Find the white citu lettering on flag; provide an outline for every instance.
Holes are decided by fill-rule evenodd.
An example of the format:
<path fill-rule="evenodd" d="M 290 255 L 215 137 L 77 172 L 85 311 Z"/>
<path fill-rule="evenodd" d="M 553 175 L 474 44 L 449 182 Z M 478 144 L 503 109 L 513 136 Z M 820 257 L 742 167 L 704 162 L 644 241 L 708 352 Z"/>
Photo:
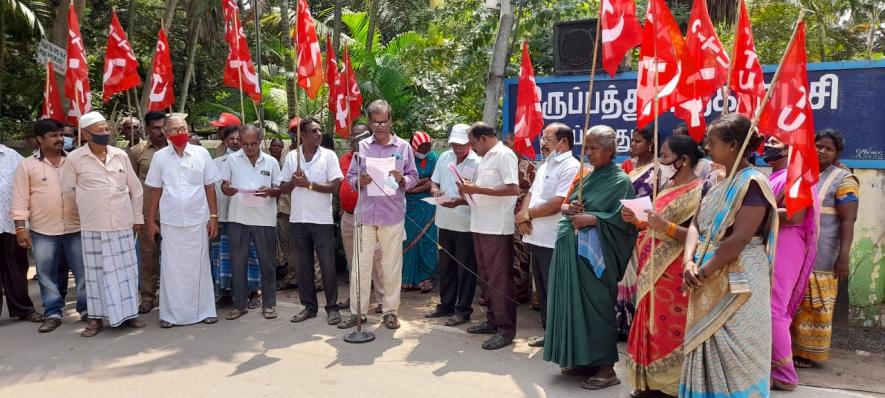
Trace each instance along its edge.
<path fill-rule="evenodd" d="M 617 71 L 619 65 L 628 51 L 640 44 L 642 40 L 642 28 L 637 19 L 634 0 L 603 0 L 600 9 L 599 19 L 602 53 L 602 64 L 604 69 L 613 77 Z"/>

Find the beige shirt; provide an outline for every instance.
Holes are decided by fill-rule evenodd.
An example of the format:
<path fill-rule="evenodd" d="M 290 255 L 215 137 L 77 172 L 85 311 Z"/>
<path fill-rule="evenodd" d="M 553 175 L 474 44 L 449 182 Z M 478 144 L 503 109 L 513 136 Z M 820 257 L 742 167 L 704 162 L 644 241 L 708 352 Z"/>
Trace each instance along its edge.
<path fill-rule="evenodd" d="M 63 195 L 61 185 L 62 167 L 66 160 L 66 156 L 61 156 L 61 163 L 57 167 L 47 160 L 38 152 L 21 162 L 15 172 L 13 191 L 12 218 L 16 221 L 30 220 L 31 230 L 44 235 L 56 236 L 80 231 L 79 215 L 73 195 Z"/>
<path fill-rule="evenodd" d="M 115 147 L 107 146 L 106 162 L 102 163 L 95 155 L 87 144 L 70 153 L 62 169 L 62 190 L 64 194 L 74 194 L 81 222 L 81 229 L 87 231 L 117 231 L 132 228 L 134 224 L 143 224 L 143 188 L 125 151 Z"/>

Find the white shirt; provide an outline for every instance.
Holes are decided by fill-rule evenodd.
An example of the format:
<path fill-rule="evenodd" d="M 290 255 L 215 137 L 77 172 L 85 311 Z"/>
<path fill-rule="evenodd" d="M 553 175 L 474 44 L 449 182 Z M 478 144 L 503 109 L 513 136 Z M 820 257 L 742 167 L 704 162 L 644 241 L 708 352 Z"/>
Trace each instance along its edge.
<path fill-rule="evenodd" d="M 215 183 L 218 222 L 227 222 L 228 210 L 229 209 L 230 197 L 224 194 L 221 190 L 222 180 Z M 229 154 L 224 154 L 224 155 L 217 157 L 213 160 L 216 167 L 219 171 L 219 176 L 223 170 Z"/>
<path fill-rule="evenodd" d="M 472 194 L 474 205 L 471 211 L 471 219 L 470 228 L 471 232 L 495 235 L 509 235 L 515 232 L 514 218 L 514 212 L 517 196 L 492 196 L 476 194 Z M 518 184 L 518 160 L 514 152 L 505 146 L 499 141 L 497 145 L 490 149 L 482 158 L 479 164 L 475 182 L 477 186 L 489 188 L 509 184 Z"/>
<path fill-rule="evenodd" d="M 452 150 L 447 150 L 441 154 L 437 161 L 431 180 L 439 186 L 445 197 L 456 199 L 460 198 L 455 177 L 449 168 L 449 164 L 455 164 L 456 168 L 463 177 L 474 181 L 480 158 L 472 149 L 461 164 L 457 164 L 457 157 Z M 441 206 L 437 206 L 435 219 L 435 223 L 438 228 L 459 232 L 470 232 L 470 221 L 471 209 L 467 204 L 453 208 L 448 208 Z"/>
<path fill-rule="evenodd" d="M 535 178 L 529 191 L 531 195 L 529 208 L 539 206 L 555 197 L 566 197 L 572 183 L 580 168 L 580 162 L 568 151 L 547 159 L 537 170 Z M 523 235 L 523 242 L 547 248 L 554 248 L 557 232 L 557 225 L 562 215 L 556 214 L 544 217 L 539 217 L 531 220 L 533 229 L 531 234 Z"/>
<path fill-rule="evenodd" d="M 16 168 L 23 161 L 23 157 L 15 151 L 0 143 L 0 233 L 15 233 L 15 227 L 11 216 L 11 212 L 13 185 Z"/>
<path fill-rule="evenodd" d="M 229 182 L 231 188 L 255 190 L 262 187 L 274 187 L 280 185 L 280 168 L 277 160 L 267 153 L 261 152 L 254 166 L 243 150 L 229 154 L 226 161 L 222 163 L 222 179 Z M 227 217 L 227 221 L 253 226 L 276 227 L 277 203 L 276 198 L 266 197 L 258 197 L 251 194 L 237 193 L 231 197 Z"/>
<path fill-rule="evenodd" d="M 152 158 L 151 165 L 145 180 L 145 185 L 155 188 L 162 188 L 162 193 L 159 205 L 160 219 L 162 224 L 178 227 L 188 227 L 208 223 L 210 214 L 205 189 L 205 185 L 211 185 L 218 181 L 220 177 L 219 173 L 208 151 L 204 147 L 187 144 L 181 156 L 176 153 L 173 146 L 169 145 L 156 152 Z"/>
<path fill-rule="evenodd" d="M 343 179 L 337 156 L 333 151 L 319 146 L 316 152 L 310 161 L 306 160 L 300 148 L 296 151 L 290 151 L 284 161 L 281 180 L 285 182 L 291 181 L 297 168 L 297 153 L 301 153 L 301 168 L 310 182 L 324 184 L 336 180 Z M 292 192 L 290 202 L 291 204 L 289 222 L 294 223 L 333 224 L 333 211 L 332 207 L 333 194 L 319 192 L 300 187 L 296 187 Z"/>

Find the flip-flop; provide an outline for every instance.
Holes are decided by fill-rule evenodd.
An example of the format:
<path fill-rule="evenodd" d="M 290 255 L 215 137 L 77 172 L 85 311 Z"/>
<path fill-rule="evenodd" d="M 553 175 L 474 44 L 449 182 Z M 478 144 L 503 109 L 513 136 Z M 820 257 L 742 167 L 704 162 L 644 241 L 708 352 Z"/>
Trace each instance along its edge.
<path fill-rule="evenodd" d="M 620 380 L 618 379 L 616 375 L 612 375 L 612 376 L 608 378 L 596 377 L 590 377 L 584 382 L 581 385 L 582 388 L 590 390 L 599 390 L 607 388 L 616 385 L 620 384 Z"/>
<path fill-rule="evenodd" d="M 794 357 L 793 360 L 794 366 L 797 368 L 801 368 L 805 369 L 814 367 L 813 366 L 813 362 L 807 359 L 799 357 Z"/>
<path fill-rule="evenodd" d="M 88 323 L 87 326 L 81 333 L 81 337 L 92 337 L 98 334 L 101 330 L 103 326 L 101 323 L 98 323 L 98 326 L 92 326 Z"/>

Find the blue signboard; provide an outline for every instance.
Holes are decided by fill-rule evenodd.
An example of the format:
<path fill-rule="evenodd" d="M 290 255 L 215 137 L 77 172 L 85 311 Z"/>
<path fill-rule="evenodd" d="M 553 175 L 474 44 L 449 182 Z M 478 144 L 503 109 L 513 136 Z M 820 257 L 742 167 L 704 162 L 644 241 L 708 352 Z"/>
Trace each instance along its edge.
<path fill-rule="evenodd" d="M 844 163 L 850 167 L 885 169 L 885 61 L 852 61 L 844 62 L 812 63 L 808 65 L 809 99 L 813 109 L 815 129 L 834 128 L 845 135 L 845 149 L 842 155 Z M 618 158 L 624 159 L 629 151 L 630 133 L 636 126 L 636 72 L 621 73 L 612 78 L 603 72 L 596 75 L 593 97 L 587 95 L 589 76 L 537 77 L 536 81 L 541 91 L 541 105 L 545 123 L 561 122 L 573 128 L 576 137 L 582 136 L 586 101 L 590 99 L 591 125 L 602 124 L 609 125 L 617 131 Z M 517 92 L 517 79 L 506 79 L 504 88 L 503 131 L 505 135 L 512 134 Z M 719 116 L 724 108 L 721 93 L 717 93 L 706 109 L 705 116 L 708 122 Z M 668 112 L 659 118 L 659 128 L 663 138 L 681 121 Z M 776 65 L 765 65 L 763 69 L 768 82 L 776 70 Z M 737 105 L 735 96 L 730 96 L 727 104 L 733 112 Z"/>

